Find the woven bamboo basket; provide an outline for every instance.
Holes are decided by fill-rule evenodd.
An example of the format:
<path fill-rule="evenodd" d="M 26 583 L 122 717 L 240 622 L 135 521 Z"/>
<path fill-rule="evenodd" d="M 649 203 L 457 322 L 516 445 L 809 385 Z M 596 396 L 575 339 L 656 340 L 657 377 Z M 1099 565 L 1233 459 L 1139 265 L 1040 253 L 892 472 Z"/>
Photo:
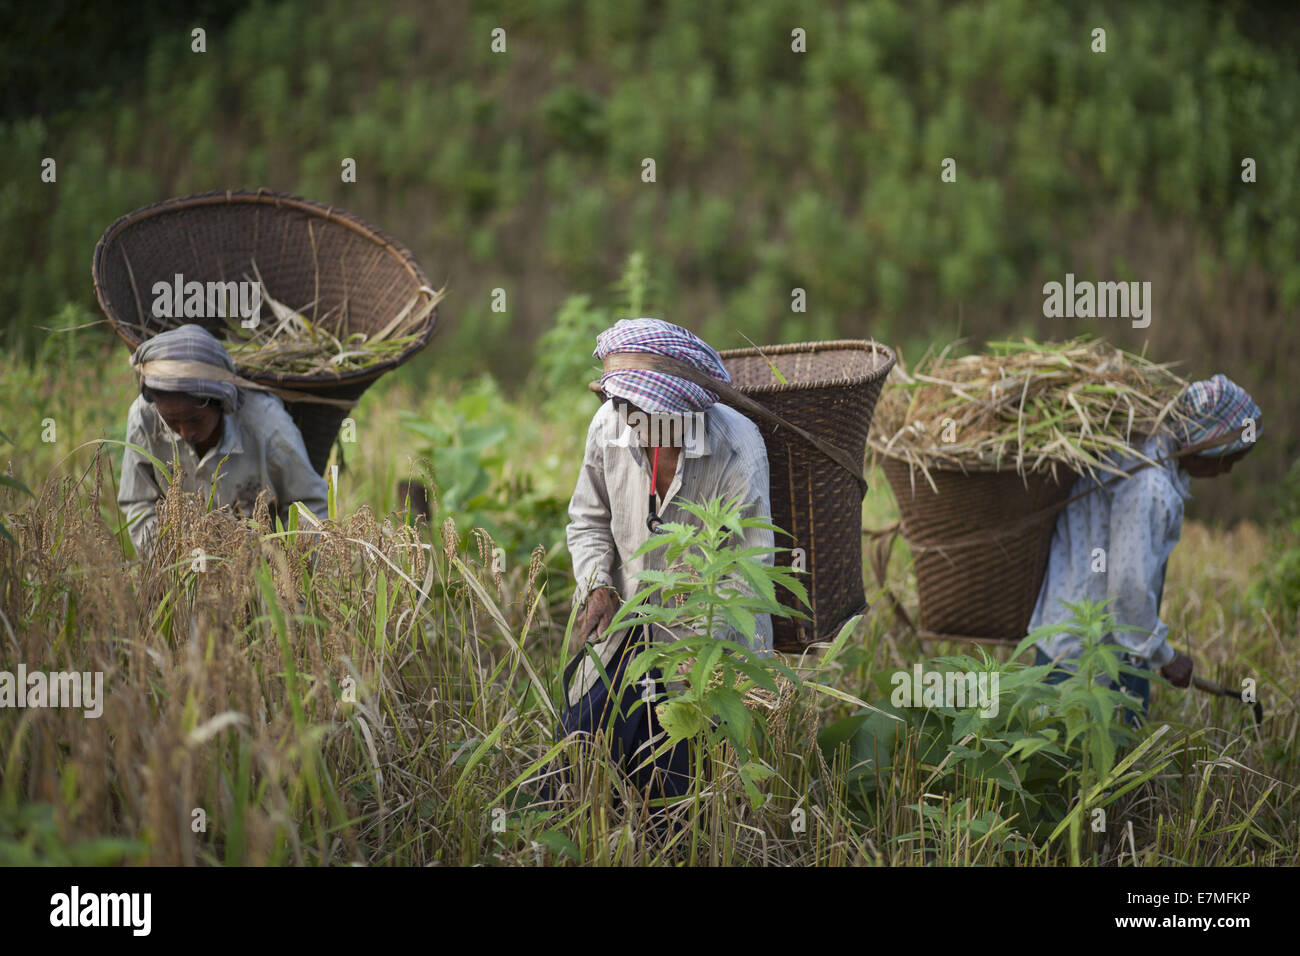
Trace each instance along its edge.
<path fill-rule="evenodd" d="M 343 210 L 299 197 L 260 190 L 211 192 L 158 202 L 126 214 L 109 226 L 95 248 L 92 269 L 96 297 L 114 329 L 132 351 L 146 339 L 188 320 L 203 325 L 224 341 L 226 337 L 223 318 L 159 319 L 147 307 L 155 281 L 171 283 L 178 272 L 187 281 L 234 281 L 246 275 L 255 261 L 269 291 L 292 308 L 313 301 L 318 315 L 347 303 L 347 325 L 331 330 L 338 334 L 378 331 L 430 284 L 407 248 L 372 225 Z M 259 384 L 347 402 L 357 400 L 378 377 L 405 362 L 427 345 L 436 325 L 436 306 L 425 320 L 416 340 L 399 354 L 367 368 L 332 374 L 269 374 L 238 369 L 240 375 Z M 323 475 L 332 445 L 349 410 L 332 405 L 286 400 L 285 405 L 302 433 L 312 466 Z"/>
<path fill-rule="evenodd" d="M 861 504 L 865 488 L 860 480 L 800 436 L 760 416 L 750 415 L 765 440 L 769 462 L 770 500 L 773 522 L 793 537 L 776 541 L 776 546 L 802 549 L 811 611 L 782 589 L 783 604 L 809 613 L 810 620 L 774 618 L 774 644 L 779 651 L 800 652 L 813 642 L 832 640 L 844 622 L 867 607 L 863 585 Z M 846 451 L 854 461 L 863 462 L 872 414 L 884 380 L 895 363 L 894 353 L 885 346 L 867 340 L 840 340 L 725 351 L 720 353 L 735 388 L 793 424 Z M 794 552 L 781 552 L 776 563 L 791 567 Z M 783 385 L 770 370 L 770 359 L 787 381 Z"/>
<path fill-rule="evenodd" d="M 912 550 L 919 597 L 919 629 L 928 636 L 1013 644 L 1024 638 L 1044 577 L 1058 506 L 1067 500 L 1077 474 L 1059 467 L 1057 477 L 1034 473 L 1022 478 L 1015 470 L 977 472 L 930 468 L 937 493 L 919 470 L 914 471 L 906 462 L 882 455 L 883 469 L 900 508 L 902 534 Z"/>

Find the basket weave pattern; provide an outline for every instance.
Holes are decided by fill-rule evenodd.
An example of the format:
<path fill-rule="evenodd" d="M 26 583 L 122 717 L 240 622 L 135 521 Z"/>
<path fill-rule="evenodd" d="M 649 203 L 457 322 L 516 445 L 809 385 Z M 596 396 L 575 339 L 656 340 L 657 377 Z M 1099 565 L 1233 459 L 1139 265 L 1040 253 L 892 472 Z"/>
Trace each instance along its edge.
<path fill-rule="evenodd" d="M 774 644 L 778 650 L 797 653 L 816 641 L 831 640 L 846 620 L 866 608 L 862 574 L 861 512 L 862 488 L 858 479 L 798 435 L 759 417 L 750 416 L 765 440 L 770 468 L 770 500 L 773 522 L 793 536 L 789 539 L 777 536 L 776 547 L 802 549 L 812 610 L 804 609 L 790 593 L 777 589 L 785 605 L 808 612 L 810 620 L 774 619 Z M 720 352 L 735 387 L 788 421 L 842 448 L 858 462 L 863 461 L 871 419 L 884 380 L 896 359 L 888 347 L 865 340 L 842 340 Z M 776 556 L 776 564 L 789 567 L 794 556 L 784 551 Z M 771 359 L 787 381 L 782 385 L 767 363 Z"/>
<path fill-rule="evenodd" d="M 1057 512 L 1053 507 L 1066 500 L 1077 475 L 1065 470 L 1057 477 L 1033 473 L 1024 478 L 1014 471 L 968 472 L 930 468 L 937 494 L 921 472 L 896 459 L 883 456 L 883 468 L 900 509 L 903 535 L 912 549 L 919 596 L 921 629 L 935 634 L 1014 643 L 1024 637 L 1041 587 Z M 1025 520 L 1041 513 L 1041 519 Z"/>
<path fill-rule="evenodd" d="M 429 281 L 409 251 L 394 239 L 350 213 L 306 199 L 260 190 L 252 191 L 216 191 L 159 202 L 131 212 L 111 224 L 95 248 L 92 271 L 97 299 L 117 334 L 133 351 L 142 341 L 188 320 L 202 324 L 223 341 L 226 337 L 223 318 L 161 319 L 151 315 L 152 288 L 159 280 L 171 285 L 177 273 L 187 282 L 237 281 L 251 276 L 254 261 L 271 295 L 310 318 L 347 306 L 347 327 L 330 326 L 334 333 L 377 332 L 409 303 Z M 260 384 L 284 387 L 328 398 L 356 400 L 377 377 L 403 363 L 427 344 L 436 324 L 436 308 L 427 318 L 418 338 L 399 355 L 361 370 L 332 374 L 271 374 L 238 369 L 241 375 Z M 286 401 L 286 407 L 302 432 L 313 467 L 322 473 L 346 410 L 325 405 Z"/>

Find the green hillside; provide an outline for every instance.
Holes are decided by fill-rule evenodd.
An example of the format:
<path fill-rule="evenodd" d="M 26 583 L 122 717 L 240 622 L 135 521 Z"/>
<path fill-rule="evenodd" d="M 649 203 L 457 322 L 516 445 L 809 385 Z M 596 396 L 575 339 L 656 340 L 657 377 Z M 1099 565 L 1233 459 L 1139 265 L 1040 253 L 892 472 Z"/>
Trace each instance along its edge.
<path fill-rule="evenodd" d="M 410 246 L 435 281 L 450 283 L 444 325 L 427 360 L 453 376 L 489 369 L 512 382 L 568 292 L 609 284 L 632 249 L 646 252 L 653 279 L 648 309 L 695 328 L 720 345 L 869 335 L 912 352 L 934 340 L 1027 333 L 1059 339 L 1090 330 L 1184 365 L 1191 377 L 1222 370 L 1253 389 L 1271 426 L 1295 419 L 1300 402 L 1284 383 L 1286 359 L 1300 352 L 1300 185 L 1300 74 L 1293 48 L 1276 39 L 1295 32 L 1300 16 L 1206 3 L 1078 4 L 1061 9 L 1012 0 L 984 3 L 503 2 L 375 5 L 291 1 L 154 21 L 145 56 L 105 71 L 106 84 L 44 97 L 35 116 L 10 103 L 0 159 L 0 253 L 12 266 L 0 276 L 0 312 L 9 341 L 30 351 L 65 301 L 95 313 L 88 263 L 96 239 L 114 218 L 149 201 L 206 189 L 268 186 L 338 204 L 378 224 Z M 1087 279 L 1151 281 L 1155 314 L 1144 331 L 1123 320 L 1044 319 L 1042 286 L 1069 273 Z M 1205 515 L 1256 514 L 1300 446 L 1278 426 L 1231 489 L 1200 504 Z M 54 81 L 49 64 L 127 28 L 90 13 L 51 37 L 41 58 L 9 52 L 17 89 Z M 191 52 L 191 27 L 207 24 L 206 53 Z M 57 182 L 40 181 L 43 158 L 57 161 Z M 340 181 L 343 159 L 356 160 L 356 183 Z M 940 181 L 943 159 L 955 159 L 956 182 Z M 1244 157 L 1255 160 L 1256 182 L 1241 181 Z M 806 312 L 792 312 L 793 289 L 805 290 Z M 1106 52 L 1093 52 L 1093 29 L 1105 29 Z M 493 52 L 493 29 L 505 29 L 505 52 Z M 505 290 L 505 312 L 490 309 L 496 288 Z M 642 181 L 645 158 L 655 161 L 655 182 Z M 802 30 L 807 52 L 793 52 L 793 30 Z"/>

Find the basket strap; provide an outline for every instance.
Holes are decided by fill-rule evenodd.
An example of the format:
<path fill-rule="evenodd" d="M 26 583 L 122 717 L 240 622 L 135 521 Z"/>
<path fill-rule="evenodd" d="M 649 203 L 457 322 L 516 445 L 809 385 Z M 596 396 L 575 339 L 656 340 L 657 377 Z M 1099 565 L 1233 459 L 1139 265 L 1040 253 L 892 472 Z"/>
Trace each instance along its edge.
<path fill-rule="evenodd" d="M 1145 461 L 1119 475 L 1114 476 L 1060 502 L 1039 510 L 1010 523 L 995 531 L 987 531 L 939 544 L 929 544 L 923 541 L 916 541 L 904 535 L 913 551 L 942 551 L 985 544 L 1022 532 L 1028 526 L 1054 516 L 1066 507 L 1119 480 L 1129 478 L 1145 468 L 1171 460 L 1232 443 L 1237 440 L 1236 432 L 1232 431 L 1223 436 L 1204 440 L 1151 461 Z"/>
<path fill-rule="evenodd" d="M 849 472 L 858 482 L 864 495 L 867 489 L 867 483 L 860 463 L 855 464 L 851 455 L 841 448 L 814 435 L 789 421 L 727 383 L 711 376 L 687 362 L 654 353 L 640 352 L 618 352 L 608 354 L 604 359 L 605 372 L 620 370 L 645 370 L 656 371 L 682 378 L 715 393 L 728 404 L 761 417 L 779 426 L 787 428 L 797 434 Z"/>
<path fill-rule="evenodd" d="M 875 531 L 863 530 L 863 534 L 869 538 L 872 546 L 869 555 L 872 570 L 884 594 L 888 599 L 896 619 L 908 630 L 915 631 L 916 627 L 906 612 L 900 600 L 889 585 L 887 578 L 887 567 L 894 543 L 901 532 L 901 522 L 896 522 L 889 527 Z"/>
<path fill-rule="evenodd" d="M 323 404 L 350 410 L 358 404 L 357 400 L 332 399 L 305 392 L 260 384 L 241 377 L 220 366 L 204 362 L 158 359 L 132 366 L 138 377 L 153 375 L 172 378 L 198 378 L 230 384 L 245 388 L 272 393 L 287 401 Z"/>

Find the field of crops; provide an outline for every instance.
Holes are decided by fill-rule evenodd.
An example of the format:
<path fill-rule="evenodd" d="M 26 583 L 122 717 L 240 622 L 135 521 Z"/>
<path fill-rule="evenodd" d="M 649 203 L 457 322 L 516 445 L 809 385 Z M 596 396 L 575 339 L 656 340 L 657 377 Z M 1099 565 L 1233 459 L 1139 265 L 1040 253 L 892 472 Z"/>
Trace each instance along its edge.
<path fill-rule="evenodd" d="M 0 41 L 0 261 L 0 487 L 0 864 L 352 865 L 1300 865 L 1300 392 L 1292 385 L 1300 339 L 1300 15 L 1290 8 L 1180 0 L 1081 7 L 1010 0 L 716 0 L 491 0 L 365 4 L 352 0 L 204 0 L 192 14 L 147 0 L 130 21 L 91 5 L 25 5 Z M 664 705 L 663 726 L 693 747 L 690 793 L 665 809 L 632 790 L 602 749 L 556 735 L 576 590 L 564 526 L 594 411 L 595 335 L 631 316 L 662 316 L 722 349 L 869 337 L 894 349 L 899 362 L 876 408 L 861 516 L 867 610 L 811 652 L 757 661 L 687 641 L 677 660 L 689 690 Z M 910 463 L 919 488 L 932 470 L 1102 473 L 1130 440 L 1178 424 L 1186 384 L 1227 373 L 1263 409 L 1260 439 L 1230 475 L 1194 483 L 1159 614 L 1201 678 L 1255 695 L 1258 705 L 1154 680 L 1149 720 L 1137 731 L 1122 723 L 1107 608 L 1081 601 L 1068 625 L 1086 638 L 1078 676 L 1050 684 L 1027 652 L 918 636 L 921 595 L 883 460 Z M 394 364 L 361 398 L 284 393 L 348 415 L 330 455 L 329 520 L 223 515 L 177 492 L 159 505 L 156 559 L 140 561 L 116 501 L 136 377 L 100 306 L 143 333 L 198 319 L 223 332 L 242 386 L 318 376 L 342 388 Z M 764 577 L 750 604 L 677 571 L 661 571 L 661 595 L 750 625 L 780 579 Z M 27 705 L 11 676 L 18 668 L 103 677 L 93 709 Z M 913 667 L 993 688 L 991 708 L 898 703 L 894 695 Z M 252 219 L 219 219 L 155 203 L 193 193 L 258 203 Z M 706 533 L 677 530 L 716 584 L 741 561 Z M 97 247 L 111 223 L 148 205 L 145 230 Z M 706 528 L 738 527 L 739 514 L 719 501 L 697 503 Z M 319 204 L 311 219 L 276 218 L 290 193 Z M 428 519 L 401 502 L 409 482 L 428 487 Z M 945 547 L 913 539 L 919 569 Z M 151 367 L 189 377 L 194 365 L 173 357 Z"/>
<path fill-rule="evenodd" d="M 338 489 L 336 519 L 320 531 L 258 536 L 183 499 L 168 500 L 163 518 L 166 560 L 148 568 L 133 561 L 112 496 L 120 446 L 93 444 L 119 435 L 131 387 L 122 350 L 93 328 L 56 338 L 38 367 L 5 360 L 0 400 L 21 436 L 39 436 L 41 420 L 57 423 L 56 442 L 22 439 L 5 456 L 38 498 L 0 489 L 14 543 L 0 550 L 5 639 L 17 658 L 52 669 L 103 670 L 107 689 L 102 717 L 55 709 L 0 709 L 0 858 L 8 862 L 516 864 L 692 862 L 715 864 L 1069 862 L 1071 850 L 1063 813 L 1035 815 L 1028 773 L 1026 798 L 956 755 L 938 759 L 927 727 L 899 731 L 890 760 L 865 766 L 853 729 L 863 701 L 883 706 L 891 672 L 968 647 L 919 645 L 869 587 L 873 608 L 831 652 L 785 660 L 802 680 L 756 712 L 766 730 L 756 757 L 769 771 L 752 792 L 729 743 L 714 747 L 714 772 L 697 797 L 678 807 L 675 836 L 646 825 L 646 808 L 621 790 L 608 762 L 553 739 L 571 587 L 558 506 L 567 501 L 592 400 L 580 392 L 584 374 L 552 369 L 581 400 L 548 421 L 503 398 L 490 382 L 414 389 L 395 374 L 364 400 Z M 1295 593 L 1280 576 L 1261 590 L 1259 569 L 1295 564 L 1296 533 L 1246 522 L 1225 530 L 1189 523 L 1171 562 L 1163 616 L 1204 674 L 1228 683 L 1254 676 L 1267 717 L 1259 729 L 1239 703 L 1157 686 L 1137 786 L 1104 788 L 1105 827 L 1085 826 L 1076 848 L 1082 861 L 1100 864 L 1297 864 L 1296 793 L 1299 782 Z M 394 480 L 420 472 L 423 457 L 441 471 L 432 525 L 413 528 L 392 514 Z M 566 746 L 579 772 L 576 791 L 557 803 L 544 802 L 537 781 Z M 896 516 L 888 486 L 873 473 L 863 527 L 882 528 Z M 901 548 L 889 575 L 905 604 L 915 601 Z M 428 436 L 455 427 L 459 450 Z"/>

